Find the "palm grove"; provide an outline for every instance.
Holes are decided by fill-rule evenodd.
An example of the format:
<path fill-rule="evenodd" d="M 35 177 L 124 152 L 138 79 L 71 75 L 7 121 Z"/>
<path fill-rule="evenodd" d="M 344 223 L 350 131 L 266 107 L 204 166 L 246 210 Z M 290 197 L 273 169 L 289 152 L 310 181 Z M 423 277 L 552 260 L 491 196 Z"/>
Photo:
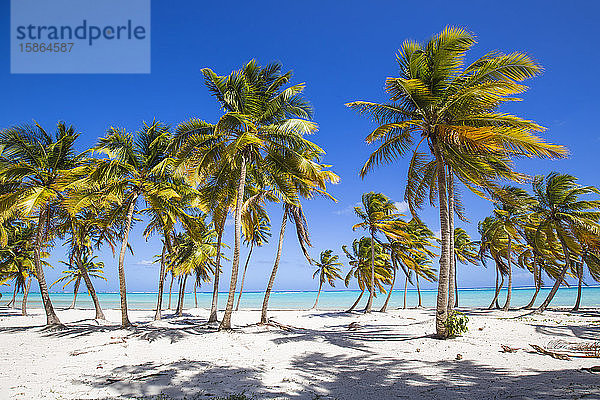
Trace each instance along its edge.
<path fill-rule="evenodd" d="M 181 315 L 187 278 L 192 278 L 195 287 L 212 280 L 213 292 L 209 321 L 216 323 L 220 276 L 224 264 L 231 264 L 231 278 L 220 329 L 230 329 L 233 312 L 238 309 L 253 248 L 264 245 L 272 235 L 267 205 L 281 205 L 282 215 L 273 266 L 265 292 L 260 323 L 269 323 L 267 311 L 283 251 L 283 240 L 289 223 L 306 258 L 319 282 L 315 308 L 323 285 L 341 278 L 341 261 L 331 250 L 324 250 L 317 261 L 309 257 L 311 242 L 302 203 L 319 195 L 334 200 L 326 186 L 340 180 L 321 160 L 326 152 L 306 137 L 318 131 L 309 102 L 303 96 L 304 84 L 291 84 L 292 73 L 284 73 L 277 62 L 263 67 L 252 61 L 228 75 L 219 75 L 207 68 L 202 70 L 205 83 L 223 113 L 215 123 L 193 118 L 172 128 L 160 122 L 145 123 L 134 133 L 112 126 L 91 150 L 76 152 L 77 131 L 61 121 L 53 134 L 37 124 L 11 127 L 0 132 L 0 242 L 0 279 L 14 281 L 14 293 L 24 291 L 24 306 L 32 278 L 37 280 L 49 326 L 62 326 L 52 304 L 44 275 L 45 259 L 54 242 L 61 239 L 69 247 L 63 280 L 78 287 L 82 279 L 94 303 L 97 318 L 104 318 L 91 278 L 102 278 L 102 264 L 94 261 L 93 250 L 108 244 L 118 261 L 122 327 L 129 326 L 125 272 L 131 225 L 145 222 L 144 236 L 160 236 L 158 293 L 155 319 L 161 318 L 163 296 L 169 276 L 169 309 L 174 278 L 179 292 L 176 313 Z M 448 336 L 447 321 L 458 301 L 456 262 L 477 264 L 492 260 L 496 269 L 496 295 L 490 307 L 497 305 L 499 292 L 508 276 L 508 296 L 503 309 L 509 309 L 513 267 L 530 270 L 538 293 L 544 272 L 556 282 L 540 310 L 546 308 L 567 275 L 577 277 L 581 289 L 584 265 L 596 281 L 600 278 L 598 242 L 600 202 L 586 197 L 598 193 L 596 188 L 578 185 L 574 177 L 555 173 L 533 179 L 532 195 L 508 182 L 523 183 L 532 179 L 514 170 L 513 160 L 520 157 L 564 158 L 566 148 L 546 143 L 536 135 L 545 129 L 531 121 L 498 111 L 499 107 L 527 89 L 521 82 L 540 73 L 541 67 L 525 54 L 490 52 L 465 67 L 464 58 L 476 39 L 463 29 L 447 28 L 424 44 L 406 41 L 397 54 L 399 76 L 385 80 L 390 101 L 382 104 L 363 101 L 348 103 L 349 107 L 371 117 L 378 125 L 365 142 L 378 144 L 359 173 L 364 176 L 376 167 L 410 156 L 404 196 L 413 217 L 406 221 L 389 198 L 380 193 L 364 193 L 353 230 L 365 231 L 365 236 L 342 248 L 350 269 L 345 278 L 346 287 L 355 279 L 361 293 L 349 310 L 355 309 L 366 291 L 369 295 L 365 311 L 371 312 L 375 295 L 387 293 L 381 312 L 386 310 L 399 271 L 405 276 L 405 292 L 409 282 L 419 287 L 419 278 L 438 282 L 436 329 L 440 337 Z M 467 220 L 458 192 L 461 185 L 494 203 L 494 214 L 479 224 L 480 240 L 473 241 L 462 228 L 455 227 L 454 217 Z M 417 214 L 427 201 L 440 209 L 441 240 L 437 240 Z M 225 258 L 223 236 L 228 216 L 234 219 L 234 238 L 231 260 Z M 242 239 L 249 248 L 239 283 Z M 431 264 L 439 251 L 439 272 Z"/>

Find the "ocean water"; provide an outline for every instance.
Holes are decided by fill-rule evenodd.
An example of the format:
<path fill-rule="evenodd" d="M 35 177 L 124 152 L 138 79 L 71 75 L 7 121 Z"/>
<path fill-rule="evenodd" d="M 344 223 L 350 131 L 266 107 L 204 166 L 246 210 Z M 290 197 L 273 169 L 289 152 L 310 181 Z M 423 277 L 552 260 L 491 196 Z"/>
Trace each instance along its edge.
<path fill-rule="evenodd" d="M 269 305 L 270 309 L 307 309 L 313 306 L 317 291 L 276 291 L 271 294 Z M 345 290 L 341 291 L 322 291 L 317 308 L 325 310 L 339 310 L 349 308 L 359 295 L 360 291 Z M 460 307 L 487 307 L 494 296 L 494 288 L 482 288 L 480 289 L 459 289 Z M 147 292 L 143 293 L 127 293 L 129 309 L 153 310 L 156 305 L 157 293 Z M 550 306 L 571 306 L 576 302 L 577 288 L 560 288 Z M 582 307 L 600 307 L 600 286 L 584 287 L 582 291 Z M 513 288 L 511 307 L 521 307 L 529 302 L 534 292 L 533 288 Z M 260 309 L 265 292 L 248 292 L 243 294 L 240 308 L 249 309 Z M 120 308 L 120 293 L 99 293 L 98 297 L 103 308 Z M 65 308 L 70 305 L 73 297 L 73 293 L 50 293 L 55 308 Z M 435 307 L 437 290 L 421 290 L 422 305 L 426 307 Z M 405 292 L 401 288 L 394 290 L 388 308 L 399 308 L 403 306 Z M 90 297 L 85 291 L 78 294 L 76 308 L 94 308 Z M 212 293 L 197 292 L 198 307 L 210 308 Z M 28 308 L 41 308 L 41 298 L 39 293 L 31 292 L 28 298 Z M 406 307 L 415 307 L 417 303 L 417 290 L 408 289 L 406 297 Z M 195 307 L 194 293 L 185 293 L 184 304 L 186 308 Z M 540 304 L 545 298 L 551 288 L 542 288 L 537 298 L 536 305 Z M 13 297 L 11 292 L 2 292 L 0 305 L 4 306 Z M 227 298 L 227 293 L 219 293 L 219 308 L 224 309 Z M 374 307 L 380 307 L 385 300 L 385 295 L 380 295 L 375 299 Z M 177 302 L 177 292 L 171 296 L 171 304 L 174 309 Z M 502 307 L 506 296 L 506 290 L 502 290 L 499 299 Z M 369 294 L 365 292 L 358 307 L 365 305 Z M 167 292 L 163 298 L 163 308 L 168 306 L 169 296 Z M 20 308 L 21 294 L 17 294 L 17 304 Z"/>

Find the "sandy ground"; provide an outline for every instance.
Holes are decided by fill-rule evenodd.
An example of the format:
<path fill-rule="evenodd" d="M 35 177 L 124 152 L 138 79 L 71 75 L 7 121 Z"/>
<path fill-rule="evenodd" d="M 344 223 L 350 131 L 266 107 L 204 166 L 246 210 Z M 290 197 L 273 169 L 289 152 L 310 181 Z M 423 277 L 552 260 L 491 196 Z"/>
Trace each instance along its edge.
<path fill-rule="evenodd" d="M 243 393 L 257 399 L 506 399 L 580 398 L 600 400 L 600 374 L 580 369 L 600 364 L 599 358 L 574 358 L 567 362 L 531 352 L 530 344 L 544 345 L 555 338 L 582 343 L 600 339 L 600 310 L 588 310 L 575 314 L 553 310 L 542 315 L 518 318 L 523 312 L 468 310 L 470 331 L 461 337 L 445 341 L 432 338 L 434 313 L 427 309 L 394 310 L 384 314 L 369 314 L 316 311 L 273 311 L 269 315 L 278 322 L 299 328 L 289 332 L 276 328 L 250 325 L 259 319 L 259 311 L 242 311 L 234 314 L 235 331 L 220 332 L 206 324 L 207 309 L 187 310 L 182 318 L 172 318 L 169 311 L 163 321 L 152 322 L 152 311 L 130 311 L 130 317 L 137 327 L 130 330 L 119 329 L 119 310 L 105 310 L 108 321 L 95 322 L 93 310 L 63 310 L 58 313 L 68 329 L 52 332 L 43 330 L 45 319 L 42 310 L 30 310 L 31 316 L 23 317 L 16 311 L 0 308 L 0 399 L 95 399 L 148 397 L 163 393 L 173 398 L 207 398 Z M 514 353 L 501 353 L 501 344 L 522 348 Z M 348 324 L 359 323 L 359 330 L 348 330 Z"/>

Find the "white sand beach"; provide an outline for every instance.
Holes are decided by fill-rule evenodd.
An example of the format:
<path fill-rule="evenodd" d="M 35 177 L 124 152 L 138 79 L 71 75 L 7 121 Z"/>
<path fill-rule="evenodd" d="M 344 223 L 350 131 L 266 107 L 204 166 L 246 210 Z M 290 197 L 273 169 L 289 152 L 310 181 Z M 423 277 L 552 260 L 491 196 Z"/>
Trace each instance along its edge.
<path fill-rule="evenodd" d="M 4 399 L 126 399 L 165 394 L 167 398 L 210 398 L 242 393 L 256 399 L 438 399 L 571 398 L 600 399 L 600 374 L 581 370 L 600 364 L 600 358 L 576 358 L 561 360 L 533 352 L 530 344 L 544 345 L 555 339 L 589 343 L 600 338 L 600 309 L 588 309 L 576 314 L 551 309 L 542 315 L 518 318 L 524 311 L 466 310 L 470 318 L 469 330 L 464 336 L 450 340 L 434 340 L 434 311 L 430 309 L 409 309 L 370 314 L 316 311 L 272 311 L 272 320 L 295 327 L 291 332 L 273 327 L 251 325 L 259 319 L 259 311 L 241 311 L 234 314 L 235 330 L 222 333 L 204 323 L 209 312 L 204 309 L 187 310 L 182 318 L 172 318 L 169 311 L 164 321 L 152 322 L 152 311 L 130 311 L 130 317 L 137 325 L 131 330 L 119 329 L 119 310 L 106 310 L 108 321 L 95 322 L 92 310 L 62 310 L 58 316 L 68 325 L 65 330 L 50 332 L 43 330 L 45 317 L 41 309 L 30 310 L 31 316 L 23 317 L 4 307 L 0 312 L 0 397 Z M 501 353 L 501 344 L 520 349 L 512 353 Z"/>

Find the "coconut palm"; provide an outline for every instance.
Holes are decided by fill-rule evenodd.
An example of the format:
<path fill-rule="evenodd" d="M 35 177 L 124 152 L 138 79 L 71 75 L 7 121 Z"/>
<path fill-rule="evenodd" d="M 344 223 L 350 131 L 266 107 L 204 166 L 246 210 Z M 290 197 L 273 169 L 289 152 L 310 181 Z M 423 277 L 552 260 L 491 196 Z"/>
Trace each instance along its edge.
<path fill-rule="evenodd" d="M 462 264 L 468 264 L 479 265 L 479 255 L 478 251 L 480 242 L 471 240 L 471 238 L 465 230 L 461 228 L 455 228 L 453 236 L 454 240 L 453 251 L 454 264 L 453 266 L 455 270 L 453 275 L 454 275 L 455 282 L 454 286 L 455 290 L 454 302 L 453 306 L 458 307 L 459 303 L 458 288 L 457 283 L 456 262 L 460 262 Z"/>
<path fill-rule="evenodd" d="M 373 285 L 381 293 L 385 293 L 385 286 L 391 283 L 393 272 L 393 268 L 390 262 L 390 256 L 385 250 L 383 246 L 377 242 L 372 242 L 370 237 L 363 237 L 353 241 L 350 252 L 345 244 L 342 249 L 349 261 L 350 269 L 345 278 L 345 286 L 348 287 L 352 279 L 356 279 L 359 288 L 361 292 L 356 300 L 347 312 L 353 311 L 360 301 L 365 291 Z M 372 256 L 374 252 L 374 261 L 375 259 L 374 279 L 371 279 L 372 272 Z M 374 251 L 372 249 L 373 245 Z"/>
<path fill-rule="evenodd" d="M 393 202 L 386 196 L 381 193 L 370 192 L 362 195 L 362 207 L 354 207 L 354 213 L 363 221 L 354 225 L 352 229 L 355 230 L 360 228 L 369 232 L 371 240 L 371 282 L 369 286 L 370 290 L 368 301 L 365 310 L 367 313 L 371 312 L 374 295 L 375 287 L 374 281 L 375 277 L 375 247 L 373 244 L 378 233 L 382 233 L 393 238 L 406 236 L 398 226 L 401 222 L 396 219 L 401 215 L 397 213 L 397 209 Z"/>
<path fill-rule="evenodd" d="M 72 126 L 59 122 L 54 135 L 47 133 L 39 124 L 16 126 L 0 132 L 0 182 L 5 185 L 10 184 L 14 185 L 13 190 L 0 195 L 0 220 L 4 221 L 13 217 L 28 218 L 35 220 L 34 259 L 35 275 L 39 284 L 42 300 L 46 314 L 47 326 L 58 328 L 63 327 L 55 312 L 50 299 L 43 269 L 42 256 L 43 247 L 52 240 L 56 211 L 63 206 L 65 190 L 74 180 L 78 179 L 82 164 L 86 159 L 86 153 L 76 154 L 74 144 L 79 135 Z"/>
<path fill-rule="evenodd" d="M 69 308 L 71 309 L 75 307 L 78 292 L 81 280 L 84 275 L 83 269 L 89 278 L 94 278 L 106 280 L 103 274 L 104 262 L 95 262 L 96 256 L 91 256 L 87 251 L 80 254 L 79 259 L 73 262 L 74 263 L 61 261 L 68 268 L 62 271 L 62 276 L 50 285 L 50 288 L 58 283 L 64 283 L 62 287 L 63 291 L 70 283 L 74 283 L 74 293 L 73 300 Z"/>
<path fill-rule="evenodd" d="M 510 169 L 509 157 L 559 157 L 567 153 L 563 147 L 545 143 L 533 133 L 544 130 L 540 125 L 496 110 L 505 101 L 514 100 L 514 95 L 524 92 L 526 87 L 518 82 L 536 76 L 541 68 L 526 54 L 518 52 L 507 54 L 492 51 L 463 68 L 464 57 L 475 42 L 474 36 L 460 28 L 448 27 L 423 44 L 405 40 L 397 56 L 401 76 L 387 79 L 386 86 L 391 102 L 383 104 L 360 101 L 347 104 L 352 108 L 369 115 L 380 125 L 366 139 L 367 143 L 382 142 L 369 157 L 361 171 L 362 177 L 377 165 L 390 163 L 406 154 L 416 142 L 410 163 L 405 197 L 413 214 L 420 206 L 428 188 L 431 202 L 438 198 L 442 236 L 436 319 L 436 331 L 439 336 L 446 337 L 446 323 L 448 312 L 448 293 L 451 252 L 448 201 L 448 184 L 446 167 L 451 167 L 452 176 L 481 195 L 480 189 L 495 189 L 494 179 L 501 177 L 516 179 L 523 177 Z M 424 152 L 420 149 L 423 144 L 430 151 Z"/>
<path fill-rule="evenodd" d="M 76 213 L 81 208 L 100 201 L 105 208 L 118 204 L 117 212 L 109 217 L 113 220 L 122 219 L 124 224 L 118 263 L 119 283 L 121 302 L 121 327 L 131 327 L 127 311 L 126 287 L 124 261 L 129 242 L 129 234 L 136 214 L 141 211 L 137 208 L 138 199 L 143 198 L 148 209 L 160 204 L 164 206 L 177 204 L 175 200 L 180 199 L 179 186 L 173 182 L 174 172 L 174 159 L 169 155 L 168 150 L 171 140 L 169 127 L 155 120 L 152 124 L 144 123 L 139 131 L 133 134 L 123 129 L 111 127 L 104 138 L 100 139 L 93 150 L 99 153 L 106 154 L 108 158 L 97 160 L 89 174 L 80 185 L 79 194 L 73 197 L 70 206 Z M 120 216 L 124 213 L 125 217 Z"/>
<path fill-rule="evenodd" d="M 319 287 L 316 299 L 312 309 L 315 309 L 317 306 L 322 287 L 325 282 L 328 282 L 331 287 L 335 287 L 335 279 L 341 279 L 340 271 L 341 272 L 339 267 L 343 265 L 339 261 L 339 256 L 332 254 L 334 250 L 325 250 L 321 252 L 319 260 L 313 260 L 314 266 L 317 268 L 313 274 L 313 279 L 318 276 L 319 278 Z"/>
<path fill-rule="evenodd" d="M 271 235 L 270 230 L 270 222 L 266 213 L 254 212 L 248 212 L 246 218 L 243 218 L 243 222 L 242 227 L 244 235 L 244 243 L 251 245 L 245 262 L 237 302 L 235 308 L 236 312 L 239 308 L 244 286 L 245 278 L 247 269 L 252 252 L 255 246 L 260 247 L 267 243 Z"/>
<path fill-rule="evenodd" d="M 266 155 L 280 155 L 281 151 L 291 145 L 300 146 L 307 149 L 316 147 L 301 136 L 316 131 L 316 124 L 308 120 L 312 113 L 310 106 L 301 96 L 305 84 L 299 84 L 283 88 L 292 77 L 292 72 L 282 73 L 280 64 L 274 63 L 261 68 L 253 59 L 241 69 L 226 76 L 219 76 L 208 68 L 202 70 L 206 84 L 221 106 L 225 113 L 215 125 L 195 119 L 180 125 L 180 137 L 183 144 L 180 148 L 179 156 L 197 176 L 206 176 L 223 169 L 222 164 L 229 164 L 231 169 L 237 176 L 234 217 L 235 233 L 231 280 L 226 309 L 219 328 L 230 329 L 238 273 L 241 242 L 241 214 L 247 175 L 249 165 L 259 168 L 269 167 L 263 162 Z"/>
<path fill-rule="evenodd" d="M 554 284 L 547 297 L 535 312 L 540 313 L 547 308 L 565 278 L 568 270 L 573 267 L 574 255 L 582 253 L 581 245 L 577 238 L 584 235 L 598 237 L 600 233 L 600 200 L 584 200 L 579 197 L 594 194 L 600 194 L 599 190 L 592 186 L 584 186 L 577 184 L 577 178 L 570 175 L 553 172 L 545 176 L 536 176 L 533 182 L 533 190 L 537 203 L 532 207 L 536 219 L 539 223 L 536 233 L 536 243 L 540 243 L 543 237 L 558 241 L 561 245 L 565 260 L 564 265 L 558 274 Z"/>

